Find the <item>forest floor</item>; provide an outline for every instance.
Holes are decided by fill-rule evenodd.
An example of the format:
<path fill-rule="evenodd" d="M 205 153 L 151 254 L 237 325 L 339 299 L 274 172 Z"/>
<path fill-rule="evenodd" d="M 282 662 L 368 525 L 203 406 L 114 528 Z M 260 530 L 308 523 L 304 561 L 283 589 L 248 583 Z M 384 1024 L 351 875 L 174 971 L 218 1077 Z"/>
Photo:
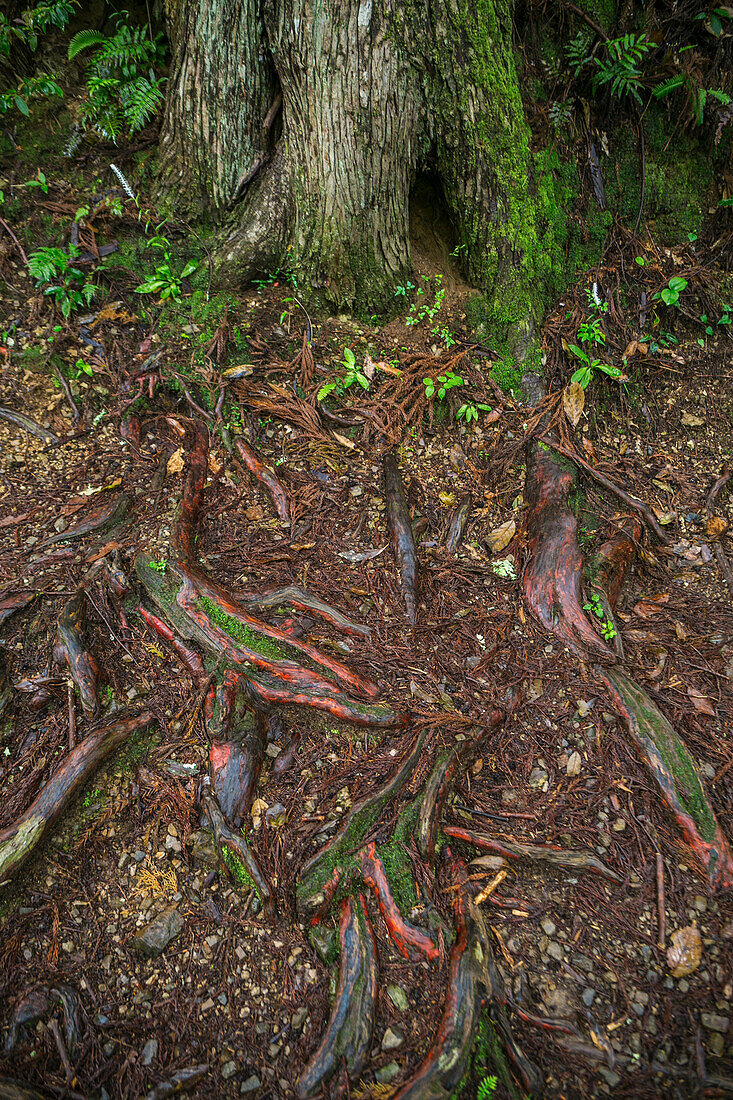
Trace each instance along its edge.
<path fill-rule="evenodd" d="M 733 908 L 729 895 L 714 896 L 637 757 L 608 695 L 591 670 L 530 617 L 518 581 L 526 551 L 525 445 L 528 411 L 519 404 L 518 372 L 506 355 L 468 341 L 464 291 L 455 279 L 435 319 L 408 326 L 404 314 L 384 327 L 339 316 L 311 323 L 286 272 L 237 297 L 209 292 L 204 253 L 198 282 L 167 308 L 134 291 L 155 264 L 131 203 L 120 218 L 104 213 L 81 233 L 81 248 L 120 241 L 95 278 L 102 291 L 66 323 L 37 289 L 10 237 L 0 236 L 0 402 L 58 437 L 51 443 L 0 418 L 0 597 L 20 591 L 35 597 L 1 628 L 13 694 L 0 722 L 0 830 L 18 818 L 69 751 L 69 695 L 50 661 L 58 616 L 95 562 L 124 569 L 142 548 L 164 565 L 183 490 L 187 428 L 222 397 L 222 423 L 254 442 L 291 496 L 292 527 L 279 523 L 270 500 L 220 443 L 215 418 L 197 553 L 205 570 L 233 591 L 297 584 L 371 629 L 368 637 L 346 637 L 306 614 L 287 627 L 377 681 L 384 699 L 414 715 L 408 731 L 365 731 L 305 708 L 286 707 L 270 744 L 252 812 L 251 841 L 279 901 L 274 922 L 224 874 L 199 822 L 209 751 L 198 686 L 137 616 L 121 613 L 101 570 L 87 579 L 86 640 L 100 667 L 100 706 L 106 715 L 146 703 L 157 722 L 105 765 L 1 899 L 0 1022 L 6 1027 L 38 986 L 72 991 L 63 1035 L 49 1012 L 33 1014 L 0 1056 L 0 1073 L 40 1089 L 39 1096 L 140 1097 L 192 1066 L 191 1095 L 286 1097 L 324 1030 L 333 984 L 334 913 L 322 922 L 318 941 L 295 917 L 295 879 L 305 860 L 330 839 L 350 806 L 384 784 L 422 727 L 429 736 L 405 798 L 426 779 L 438 750 L 462 740 L 512 687 L 522 700 L 507 725 L 490 736 L 455 790 L 443 822 L 512 840 L 594 852 L 622 883 L 533 862 L 474 864 L 477 891 L 504 868 L 508 874 L 483 905 L 508 991 L 528 1019 L 513 1015 L 514 1033 L 555 1097 L 718 1095 L 733 1088 Z M 579 325 L 598 318 L 612 363 L 627 352 L 625 384 L 594 377 L 578 425 L 563 430 L 581 456 L 650 505 L 672 539 L 670 550 L 646 541 L 619 606 L 627 664 L 663 707 L 695 756 L 723 831 L 733 837 L 733 606 L 713 552 L 733 515 L 725 488 L 709 521 L 706 498 L 730 453 L 733 430 L 733 347 L 725 324 L 706 335 L 700 313 L 720 318 L 721 254 L 701 241 L 667 250 L 620 237 L 601 269 L 585 276 L 543 324 L 547 376 L 556 391 L 571 373 L 563 344 L 576 343 Z M 387 1097 L 414 1072 L 431 1044 L 445 995 L 448 949 L 435 962 L 409 962 L 391 946 L 375 909 L 381 982 L 372 1057 L 351 1097 Z M 385 515 L 382 454 L 396 447 L 420 548 L 417 627 L 409 629 Z M 91 199 L 79 182 L 23 191 L 8 218 L 25 251 L 68 238 L 76 209 Z M 625 508 L 586 477 L 574 500 L 585 557 L 616 527 Z M 451 896 L 424 877 L 408 849 L 404 862 L 417 922 L 428 907 L 447 914 Z M 368 380 L 326 400 L 353 424 L 337 424 L 318 413 L 315 392 L 344 373 L 345 348 Z M 694 925 L 701 933 L 702 957 L 690 974 L 673 978 L 667 956 L 673 932 Z M 157 913 L 172 910 L 176 934 L 157 958 L 142 954 L 133 940 Z M 98 504 L 126 494 L 123 520 L 64 541 Z M 675 274 L 689 279 L 684 309 L 651 309 L 651 296 Z M 443 545 L 452 517 L 466 500 L 472 505 L 463 540 L 454 554 Z M 480 1041 L 463 1095 L 473 1097 L 492 1066 Z M 170 249 L 177 272 L 190 257 L 172 227 Z M 434 304 L 436 269 L 425 265 L 426 300 Z M 646 339 L 638 316 L 641 289 L 649 301 Z M 72 736 L 82 738 L 86 722 L 73 703 Z M 478 409 L 474 424 L 456 414 L 468 402 Z M 462 379 L 439 398 L 440 376 Z M 76 422 L 57 371 L 79 409 Z M 274 766 L 293 744 L 289 768 Z M 568 1052 L 569 1035 L 589 1049 Z"/>

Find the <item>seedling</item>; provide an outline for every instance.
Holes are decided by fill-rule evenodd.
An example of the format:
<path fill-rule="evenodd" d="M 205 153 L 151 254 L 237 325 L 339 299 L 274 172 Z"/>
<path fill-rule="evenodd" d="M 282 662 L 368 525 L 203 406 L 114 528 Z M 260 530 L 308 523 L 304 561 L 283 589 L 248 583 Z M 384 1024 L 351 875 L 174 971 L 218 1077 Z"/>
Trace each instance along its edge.
<path fill-rule="evenodd" d="M 593 379 L 595 371 L 599 370 L 615 380 L 622 381 L 627 377 L 619 368 L 605 363 L 599 359 L 592 358 L 584 351 L 576 345 L 568 345 L 569 351 L 585 365 L 574 372 L 571 378 L 571 383 L 576 382 L 585 390 Z"/>
<path fill-rule="evenodd" d="M 448 370 L 445 375 L 439 375 L 437 379 L 426 377 L 422 380 L 425 387 L 425 397 L 429 399 L 433 397 L 436 393 L 439 400 L 443 400 L 450 389 L 464 384 L 464 380 L 452 371 Z"/>
<path fill-rule="evenodd" d="M 356 363 L 355 355 L 350 348 L 344 346 L 344 357 L 342 361 L 345 371 L 342 378 L 327 382 L 318 390 L 317 400 L 321 401 L 333 392 L 342 394 L 356 382 L 363 390 L 368 390 L 371 382 Z"/>
<path fill-rule="evenodd" d="M 678 276 L 674 276 L 670 278 L 667 286 L 653 296 L 655 300 L 661 299 L 665 305 L 670 306 L 677 305 L 680 295 L 688 285 L 688 280 Z"/>
<path fill-rule="evenodd" d="M 479 412 L 492 412 L 492 407 L 482 403 L 475 404 L 471 402 L 466 402 L 456 411 L 456 420 L 459 421 L 464 418 L 467 424 L 478 421 L 479 417 Z"/>
<path fill-rule="evenodd" d="M 600 596 L 594 591 L 590 596 L 588 601 L 583 605 L 583 609 L 590 612 L 600 620 L 599 627 L 602 635 L 606 641 L 610 641 L 617 636 L 617 632 L 612 622 L 606 618 L 605 611 Z"/>

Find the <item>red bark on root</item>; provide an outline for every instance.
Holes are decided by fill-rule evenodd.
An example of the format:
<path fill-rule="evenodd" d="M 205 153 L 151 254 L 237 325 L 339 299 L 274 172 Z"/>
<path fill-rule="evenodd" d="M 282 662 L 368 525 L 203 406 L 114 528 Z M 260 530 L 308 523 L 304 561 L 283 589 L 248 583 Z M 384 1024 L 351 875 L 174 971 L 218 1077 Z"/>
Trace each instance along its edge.
<path fill-rule="evenodd" d="M 288 586 L 265 594 L 249 593 L 238 602 L 248 610 L 257 610 L 285 605 L 309 612 L 336 627 L 345 633 L 368 638 L 372 630 L 366 625 L 352 622 L 338 611 L 312 595 L 292 586 Z"/>
<path fill-rule="evenodd" d="M 239 828 L 248 816 L 255 795 L 261 772 L 267 740 L 266 717 L 260 712 L 244 713 L 237 707 L 238 677 L 234 681 L 225 679 L 207 705 L 207 727 L 212 738 L 209 751 L 212 785 L 219 805 L 227 821 Z"/>
<path fill-rule="evenodd" d="M 423 858 L 432 866 L 434 859 L 439 826 L 446 801 L 458 777 L 466 767 L 486 734 L 500 726 L 506 718 L 504 710 L 497 708 L 488 717 L 485 724 L 477 735 L 457 744 L 438 759 L 425 786 L 416 831 L 416 840 L 418 849 Z"/>
<path fill-rule="evenodd" d="M 293 705 L 306 706 L 325 711 L 336 718 L 354 725 L 385 729 L 405 728 L 410 722 L 410 713 L 397 711 L 386 705 L 374 704 L 361 704 L 335 691 L 331 694 L 304 691 L 287 687 L 273 678 L 267 678 L 262 674 L 256 677 L 247 676 L 247 687 L 254 707 L 264 709 L 272 705 Z"/>
<path fill-rule="evenodd" d="M 339 933 L 341 953 L 337 991 L 323 1038 L 296 1083 L 296 1092 L 300 1100 L 313 1096 L 320 1086 L 332 1076 L 343 1062 L 349 1079 L 358 1081 L 369 1055 L 373 1035 L 378 982 L 376 946 L 364 899 L 361 894 L 358 899 L 346 898 L 342 903 Z"/>
<path fill-rule="evenodd" d="M 80 589 L 65 605 L 58 620 L 54 649 L 54 661 L 59 668 L 66 665 L 78 692 L 85 718 L 90 722 L 97 712 L 97 695 L 98 665 L 92 654 L 86 648 L 80 632 L 85 612 L 85 593 Z"/>
<path fill-rule="evenodd" d="M 140 713 L 115 719 L 89 732 L 86 737 L 66 758 L 24 814 L 11 826 L 0 833 L 0 882 L 12 877 L 28 858 L 61 814 L 103 761 L 135 732 L 153 724 L 154 716 L 151 711 L 145 710 Z"/>
<path fill-rule="evenodd" d="M 615 610 L 629 569 L 634 559 L 641 535 L 641 525 L 638 519 L 628 518 L 622 524 L 622 528 L 601 546 L 595 560 L 595 585 L 603 589 L 609 602 L 611 609 Z"/>
<path fill-rule="evenodd" d="M 209 436 L 208 429 L 199 421 L 195 421 L 194 440 L 187 460 L 183 491 L 179 516 L 171 535 L 171 547 L 175 557 L 188 561 L 195 560 L 195 538 L 208 470 Z"/>
<path fill-rule="evenodd" d="M 17 592 L 0 597 L 0 626 L 16 612 L 23 609 L 30 604 L 35 597 L 35 593 Z"/>
<path fill-rule="evenodd" d="M 170 645 L 183 666 L 190 674 L 197 685 L 203 683 L 207 677 L 206 669 L 200 654 L 191 648 L 186 646 L 174 633 L 168 625 L 155 615 L 139 605 L 137 609 L 143 619 L 151 630 Z"/>
<path fill-rule="evenodd" d="M 428 934 L 404 919 L 394 899 L 383 863 L 378 853 L 374 842 L 370 842 L 363 850 L 360 857 L 360 867 L 363 880 L 374 894 L 391 938 L 400 953 L 407 959 L 413 959 L 418 955 L 431 961 L 437 959 L 440 953 L 438 947 Z"/>
<path fill-rule="evenodd" d="M 407 612 L 407 620 L 412 627 L 416 624 L 417 612 L 416 586 L 417 570 L 417 555 L 408 507 L 398 466 L 394 455 L 388 453 L 384 460 L 384 470 L 385 492 L 388 520 L 392 536 L 395 555 L 400 577 L 400 585 L 403 595 Z"/>
<path fill-rule="evenodd" d="M 447 837 L 462 841 L 479 849 L 500 855 L 509 860 L 520 860 L 524 859 L 545 862 L 573 870 L 587 870 L 619 884 L 623 881 L 621 877 L 605 865 L 590 852 L 569 851 L 546 845 L 533 845 L 504 840 L 499 841 L 486 835 L 454 826 L 445 826 L 444 831 Z"/>
<path fill-rule="evenodd" d="M 271 498 L 280 521 L 289 526 L 291 522 L 291 513 L 288 495 L 279 480 L 271 469 L 263 462 L 261 457 L 253 447 L 240 437 L 234 440 L 234 446 L 240 458 L 252 476 L 264 486 Z"/>
<path fill-rule="evenodd" d="M 122 520 L 127 511 L 130 499 L 124 494 L 115 495 L 91 508 L 87 513 L 82 521 L 50 537 L 37 545 L 36 550 L 44 549 L 56 543 L 83 537 L 88 534 L 109 528 Z"/>
<path fill-rule="evenodd" d="M 272 890 L 245 838 L 230 828 L 215 797 L 207 793 L 202 796 L 202 805 L 211 823 L 215 841 L 225 867 L 227 866 L 223 853 L 223 848 L 229 848 L 241 862 L 253 883 L 262 905 L 269 918 L 273 919 L 275 915 L 275 904 Z"/>

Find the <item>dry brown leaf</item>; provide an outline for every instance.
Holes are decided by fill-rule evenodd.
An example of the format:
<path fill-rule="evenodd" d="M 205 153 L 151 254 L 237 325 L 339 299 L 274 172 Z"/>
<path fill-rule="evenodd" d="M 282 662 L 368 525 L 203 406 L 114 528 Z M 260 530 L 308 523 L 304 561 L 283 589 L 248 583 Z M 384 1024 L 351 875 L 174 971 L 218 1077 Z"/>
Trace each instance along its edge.
<path fill-rule="evenodd" d="M 585 392 L 582 386 L 577 382 L 572 382 L 563 390 L 563 408 L 566 415 L 573 427 L 577 427 L 577 425 L 583 412 L 585 404 Z"/>
<path fill-rule="evenodd" d="M 514 537 L 516 530 L 516 523 L 512 518 L 488 533 L 486 537 L 487 544 L 493 553 L 498 553 L 505 549 Z"/>
<path fill-rule="evenodd" d="M 704 426 L 705 422 L 703 418 L 687 412 L 683 412 L 681 418 L 681 424 L 686 427 L 700 427 Z"/>
<path fill-rule="evenodd" d="M 707 520 L 706 527 L 706 536 L 712 541 L 718 540 L 728 529 L 729 523 L 721 516 L 713 515 Z"/>
<path fill-rule="evenodd" d="M 672 977 L 679 978 L 687 976 L 696 970 L 700 964 L 702 956 L 702 942 L 699 930 L 696 926 L 688 926 L 674 932 L 671 937 L 671 944 L 667 952 L 667 961 Z"/>
<path fill-rule="evenodd" d="M 167 464 L 167 473 L 171 475 L 179 473 L 183 470 L 184 464 L 183 453 L 183 449 L 179 447 L 170 457 Z"/>
<path fill-rule="evenodd" d="M 633 608 L 634 614 L 638 617 L 647 620 L 663 611 L 669 600 L 669 594 L 663 594 L 656 596 L 641 600 L 636 603 Z"/>
<path fill-rule="evenodd" d="M 708 716 L 715 717 L 716 712 L 710 700 L 706 697 L 694 687 L 688 687 L 687 693 L 692 702 L 694 707 L 697 712 Z"/>

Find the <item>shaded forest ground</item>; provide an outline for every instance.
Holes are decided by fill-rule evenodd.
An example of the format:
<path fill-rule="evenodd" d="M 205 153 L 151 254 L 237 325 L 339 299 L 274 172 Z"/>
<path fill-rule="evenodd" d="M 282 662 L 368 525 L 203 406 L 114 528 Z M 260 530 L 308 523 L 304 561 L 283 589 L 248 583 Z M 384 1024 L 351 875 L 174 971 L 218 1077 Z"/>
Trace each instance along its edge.
<path fill-rule="evenodd" d="M 566 1030 L 515 1020 L 520 1043 L 542 1070 L 549 1096 L 689 1096 L 708 1075 L 733 1079 L 730 1015 L 733 920 L 729 897 L 713 898 L 629 745 L 612 705 L 589 670 L 529 618 L 517 580 L 525 551 L 524 438 L 529 416 L 518 400 L 516 365 L 500 350 L 471 341 L 466 289 L 425 240 L 417 275 L 444 275 L 447 294 L 436 321 L 406 327 L 405 314 L 383 327 L 338 316 L 312 325 L 309 357 L 302 349 L 310 321 L 286 272 L 237 297 L 209 293 L 205 249 L 189 247 L 186 226 L 166 226 L 177 271 L 193 255 L 203 263 L 194 288 L 184 283 L 181 305 L 160 309 L 133 291 L 152 269 L 137 211 L 118 191 L 122 216 L 103 210 L 79 236 L 82 249 L 117 240 L 91 307 L 64 323 L 38 293 L 11 238 L 2 236 L 0 403 L 30 417 L 61 440 L 50 444 L 0 420 L 0 592 L 33 591 L 35 600 L 4 625 L 2 641 L 15 691 L 1 722 L 1 829 L 22 812 L 69 748 L 68 685 L 49 668 L 58 615 L 94 560 L 128 564 L 145 547 L 163 563 L 181 496 L 188 421 L 215 409 L 224 377 L 223 423 L 251 438 L 288 488 L 293 504 L 292 530 L 282 528 L 268 499 L 214 437 L 197 554 L 209 572 L 232 588 L 298 584 L 372 629 L 370 639 L 346 639 L 306 615 L 293 628 L 368 674 L 430 731 L 423 761 L 405 797 L 426 778 L 437 750 L 463 737 L 512 686 L 524 700 L 507 726 L 489 740 L 457 790 L 444 820 L 507 839 L 595 851 L 622 879 L 621 886 L 531 863 L 516 864 L 484 905 L 508 988 L 523 1013 L 561 1023 Z M 49 1016 L 21 1032 L 1 1071 L 63 1095 L 134 1097 L 195 1063 L 208 1066 L 194 1095 L 287 1096 L 328 1016 L 335 920 L 325 922 L 320 952 L 294 918 L 294 878 L 305 859 L 331 836 L 350 805 L 381 785 L 408 747 L 402 733 L 363 732 L 298 708 L 284 712 L 282 732 L 270 745 L 254 808 L 253 843 L 281 902 L 274 926 L 219 870 L 199 829 L 201 785 L 209 758 L 198 691 L 170 653 L 130 614 L 125 625 L 100 573 L 88 586 L 87 639 L 101 667 L 101 699 L 106 713 L 145 701 L 158 718 L 155 734 L 138 737 L 95 780 L 3 901 L 0 978 L 6 1024 L 21 996 L 38 984 L 75 989 L 82 1005 L 68 1074 Z M 651 236 L 632 241 L 619 229 L 610 240 L 602 267 L 586 274 L 546 320 L 542 335 L 548 379 L 557 391 L 569 374 L 566 345 L 595 314 L 593 293 L 610 308 L 600 318 L 614 363 L 627 351 L 628 384 L 593 378 L 577 430 L 564 429 L 577 452 L 652 505 L 674 540 L 670 553 L 648 543 L 625 591 L 619 617 L 628 660 L 664 707 L 698 760 L 723 830 L 733 836 L 732 746 L 733 612 L 714 554 L 732 514 L 725 489 L 710 525 L 705 500 L 729 455 L 733 421 L 733 352 L 719 303 L 730 300 L 730 231 L 660 248 Z M 444 995 L 447 950 L 434 965 L 407 963 L 380 934 L 381 992 L 373 1057 L 355 1096 L 385 1096 L 414 1071 L 429 1044 Z M 91 156 L 74 181 L 12 191 L 11 225 L 24 248 L 69 235 L 76 210 L 111 182 Z M 409 632 L 386 523 L 380 458 L 387 444 L 396 446 L 420 540 L 419 625 Z M 342 373 L 346 347 L 369 376 L 369 391 L 352 384 L 343 403 L 361 408 L 361 424 L 335 424 L 316 410 L 316 390 Z M 574 501 L 586 556 L 619 524 L 620 504 L 587 479 Z M 183 929 L 157 960 L 142 956 L 131 941 L 153 915 L 174 906 Z M 692 974 L 673 979 L 665 956 L 671 933 L 694 924 L 702 934 L 702 959 Z M 418 920 L 430 906 L 447 915 L 450 898 L 418 875 L 407 852 L 402 887 Z M 61 536 L 122 491 L 130 501 L 123 520 L 67 543 Z M 639 305 L 677 274 L 690 288 L 679 310 L 661 308 L 642 325 Z M 449 555 L 444 536 L 456 509 L 468 499 L 472 509 L 461 548 Z M 464 381 L 440 398 L 427 398 L 424 381 L 452 372 Z M 465 1095 L 472 1096 L 491 1067 L 481 1041 Z M 455 417 L 465 400 L 488 407 L 469 428 Z M 662 856 L 666 937 L 660 942 L 658 852 Z M 494 878 L 498 864 L 476 868 L 478 890 Z M 17 184 L 33 176 L 21 154 L 12 169 Z M 277 774 L 273 763 L 295 743 L 291 767 Z M 569 1034 L 589 1046 L 583 1057 L 564 1046 Z M 76 422 L 59 374 L 79 411 Z M 701 313 L 717 322 L 708 337 Z"/>

